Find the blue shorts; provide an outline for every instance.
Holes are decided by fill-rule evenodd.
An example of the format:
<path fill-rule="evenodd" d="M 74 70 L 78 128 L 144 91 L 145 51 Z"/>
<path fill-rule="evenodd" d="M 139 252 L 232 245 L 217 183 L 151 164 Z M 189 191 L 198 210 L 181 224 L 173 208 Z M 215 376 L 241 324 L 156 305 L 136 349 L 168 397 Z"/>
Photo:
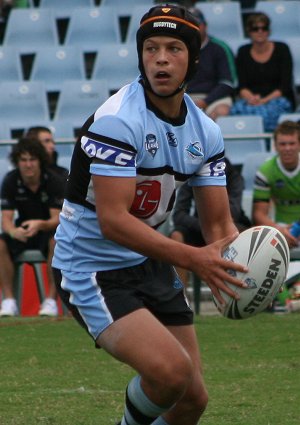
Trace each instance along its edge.
<path fill-rule="evenodd" d="M 113 322 L 140 308 L 146 308 L 163 324 L 173 326 L 189 325 L 193 323 L 193 312 L 189 305 L 184 293 L 183 285 L 173 267 L 166 263 L 148 259 L 144 262 L 136 266 L 126 268 L 94 273 L 67 272 L 54 269 L 55 278 L 59 293 L 63 301 L 81 325 L 87 330 L 94 340 Z"/>

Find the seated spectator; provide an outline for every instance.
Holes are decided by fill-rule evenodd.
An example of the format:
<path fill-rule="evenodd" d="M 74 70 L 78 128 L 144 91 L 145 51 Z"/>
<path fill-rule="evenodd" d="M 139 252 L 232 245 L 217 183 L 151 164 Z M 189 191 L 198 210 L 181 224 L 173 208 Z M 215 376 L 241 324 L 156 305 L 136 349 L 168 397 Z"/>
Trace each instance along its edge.
<path fill-rule="evenodd" d="M 0 237 L 0 283 L 4 296 L 0 312 L 0 316 L 15 316 L 18 311 L 13 291 L 14 271 L 13 259 L 19 254 L 28 249 L 40 249 L 48 260 L 47 270 L 49 285 L 49 294 L 41 306 L 40 315 L 57 316 L 56 292 L 51 265 L 54 246 L 54 233 L 59 221 L 59 213 L 62 206 L 63 186 L 59 177 L 47 169 L 47 155 L 41 144 L 35 140 L 24 138 L 14 145 L 10 156 L 11 162 L 16 168 L 5 175 L 1 189 L 2 233 Z"/>
<path fill-rule="evenodd" d="M 173 214 L 173 229 L 170 235 L 170 238 L 180 242 L 183 242 L 195 246 L 204 246 L 205 242 L 201 232 L 200 224 L 193 200 L 193 188 L 186 183 L 179 189 Z M 243 187 L 243 178 L 226 157 L 225 160 L 226 168 L 227 188 L 231 212 L 234 222 L 240 232 L 250 227 L 251 223 L 249 219 L 245 214 L 241 206 Z M 189 273 L 186 269 L 177 269 L 177 271 L 186 288 L 188 285 L 188 275 Z"/>
<path fill-rule="evenodd" d="M 58 154 L 55 150 L 55 143 L 52 132 L 49 128 L 41 126 L 35 126 L 37 127 L 32 127 L 28 129 L 27 133 L 25 135 L 26 138 L 35 139 L 39 141 L 43 146 L 48 156 L 48 163 L 47 167 L 52 171 L 59 175 L 65 182 L 68 176 L 68 171 L 66 168 L 62 167 L 57 164 Z"/>
<path fill-rule="evenodd" d="M 282 42 L 272 41 L 269 38 L 271 31 L 269 17 L 263 13 L 253 13 L 247 18 L 246 25 L 246 31 L 251 40 L 251 43 L 241 46 L 238 51 L 236 61 L 238 80 L 238 98 L 232 107 L 230 113 L 233 115 L 259 115 L 263 116 L 265 132 L 274 131 L 278 121 L 279 116 L 283 113 L 289 113 L 293 111 L 294 107 L 293 72 L 293 65 L 291 53 L 288 45 Z"/>
<path fill-rule="evenodd" d="M 233 53 L 227 45 L 222 41 L 207 34 L 207 23 L 204 16 L 200 10 L 194 7 L 189 10 L 195 15 L 198 20 L 201 34 L 202 42 L 200 53 L 200 58 L 195 76 L 188 84 L 187 88 L 187 92 L 192 98 L 198 107 L 204 110 L 204 112 L 214 120 L 220 116 L 224 116 L 229 114 L 234 92 L 234 86 L 236 79 L 236 73 Z"/>
<path fill-rule="evenodd" d="M 300 144 L 300 125 L 292 121 L 284 121 L 278 125 L 274 133 L 274 142 L 277 155 L 265 161 L 259 168 L 256 174 L 255 178 L 253 200 L 253 222 L 257 225 L 266 225 L 275 227 L 282 232 L 291 248 L 298 246 L 299 241 L 290 234 L 290 227 L 293 222 L 300 219 L 300 162 L 299 158 Z M 273 212 L 274 218 L 273 220 L 271 212 Z"/>

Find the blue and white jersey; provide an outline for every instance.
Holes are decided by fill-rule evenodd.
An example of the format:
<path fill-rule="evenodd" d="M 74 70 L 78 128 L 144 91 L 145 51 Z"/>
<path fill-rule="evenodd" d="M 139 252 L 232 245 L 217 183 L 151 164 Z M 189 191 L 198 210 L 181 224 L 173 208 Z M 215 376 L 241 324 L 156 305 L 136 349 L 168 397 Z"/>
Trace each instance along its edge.
<path fill-rule="evenodd" d="M 130 213 L 155 229 L 166 220 L 174 205 L 176 188 L 188 180 L 192 186 L 226 185 L 224 157 L 224 144 L 219 127 L 198 108 L 188 95 L 184 95 L 181 116 L 173 121 L 166 117 L 147 100 L 142 84 L 137 80 L 124 87 L 106 101 L 84 125 L 80 137 L 75 146 L 66 191 L 66 197 L 60 217 L 60 224 L 56 233 L 56 245 L 53 265 L 61 270 L 92 272 L 128 267 L 141 263 L 145 257 L 103 237 L 96 215 L 94 193 L 91 175 L 126 177 L 136 177 L 136 194 Z"/>

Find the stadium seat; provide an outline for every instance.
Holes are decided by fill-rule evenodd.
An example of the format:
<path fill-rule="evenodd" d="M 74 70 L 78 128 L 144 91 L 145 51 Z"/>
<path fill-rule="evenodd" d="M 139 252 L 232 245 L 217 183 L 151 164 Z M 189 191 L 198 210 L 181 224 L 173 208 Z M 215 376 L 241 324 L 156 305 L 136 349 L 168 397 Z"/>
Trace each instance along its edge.
<path fill-rule="evenodd" d="M 285 41 L 288 45 L 290 49 L 292 55 L 293 61 L 293 68 L 294 82 L 296 87 L 300 88 L 300 31 L 298 37 L 288 38 L 285 39 Z M 300 6 L 299 8 L 299 22 L 300 20 Z"/>
<path fill-rule="evenodd" d="M 253 190 L 253 187 L 255 174 L 258 168 L 266 159 L 270 158 L 275 154 L 272 152 L 253 152 L 255 153 L 250 153 L 245 156 L 245 160 L 241 171 L 244 181 L 244 190 Z"/>
<path fill-rule="evenodd" d="M 242 176 L 244 180 L 244 187 L 242 197 L 242 206 L 247 216 L 250 217 L 252 216 L 252 210 L 253 194 L 254 182 L 255 174 L 259 166 L 266 160 L 275 154 L 271 152 L 256 152 L 254 153 L 248 153 L 245 157 L 241 172 Z"/>
<path fill-rule="evenodd" d="M 40 49 L 36 52 L 34 61 L 30 77 L 30 81 L 44 81 L 47 91 L 60 91 L 63 81 L 72 79 L 76 80 L 85 79 L 85 72 L 83 52 L 78 47 L 72 46 L 61 46 L 53 47 L 54 46 Z"/>
<path fill-rule="evenodd" d="M 146 6 L 148 9 L 156 4 L 154 2 L 153 0 L 126 0 L 126 2 L 123 0 L 101 0 L 101 6 L 109 6 L 120 7 L 124 6 L 124 2 L 129 10 L 131 7 L 140 6 Z"/>
<path fill-rule="evenodd" d="M 20 52 L 26 53 L 34 51 L 39 48 L 58 44 L 58 35 L 54 16 L 51 10 L 38 8 L 15 8 L 11 10 L 8 20 L 4 36 L 3 45 L 10 47 L 14 46 L 18 48 Z"/>
<path fill-rule="evenodd" d="M 50 121 L 46 126 L 49 127 L 53 135 L 55 140 L 62 139 L 66 139 L 73 140 L 75 136 L 74 131 L 73 125 L 70 122 L 63 119 L 63 120 Z"/>
<path fill-rule="evenodd" d="M 278 120 L 278 123 L 282 123 L 280 122 L 287 120 L 293 121 L 300 122 L 300 113 L 295 112 L 293 113 L 285 114 L 281 114 Z"/>
<path fill-rule="evenodd" d="M 8 126 L 14 125 L 15 127 L 22 126 L 28 127 L 34 119 L 36 122 L 49 120 L 49 111 L 45 85 L 41 82 L 29 82 L 10 82 L 0 83 L 1 102 L 0 103 L 0 116 L 2 121 L 6 121 Z"/>
<path fill-rule="evenodd" d="M 33 268 L 36 282 L 36 285 L 39 297 L 40 303 L 44 302 L 45 296 L 45 284 L 43 275 L 42 264 L 46 263 L 46 259 L 40 250 L 26 250 L 18 255 L 14 260 L 16 267 L 14 282 L 14 289 L 19 311 L 21 311 L 21 303 L 23 286 L 24 276 L 24 265 L 29 264 Z"/>
<path fill-rule="evenodd" d="M 120 30 L 118 21 L 118 17 L 114 7 L 102 6 L 101 7 L 89 8 L 78 8 L 73 10 L 70 20 L 65 41 L 65 45 L 74 45 L 82 47 L 85 52 L 90 52 L 97 51 L 103 42 L 119 43 L 121 41 Z"/>
<path fill-rule="evenodd" d="M 21 62 L 20 56 L 18 50 L 12 47 L 4 47 L 0 46 L 0 82 L 9 81 L 22 81 L 23 77 Z"/>
<path fill-rule="evenodd" d="M 234 1 L 229 1 L 225 2 L 196 2 L 195 6 L 203 12 L 208 26 L 208 33 L 226 42 L 230 45 L 239 44 L 239 45 L 244 44 L 248 41 L 244 37 L 243 22 L 240 2 Z M 232 49 L 236 51 L 236 46 Z"/>
<path fill-rule="evenodd" d="M 127 33 L 126 38 L 126 42 L 129 43 L 134 43 L 136 40 L 136 33 L 139 27 L 141 18 L 149 9 L 146 4 L 144 5 L 137 5 L 135 6 L 131 9 L 127 8 L 128 12 L 128 16 L 130 17 Z M 124 10 L 120 10 L 118 14 L 124 14 Z"/>
<path fill-rule="evenodd" d="M 8 149 L 8 145 L 4 146 L 1 146 L 0 151 L 1 156 L 0 157 L 0 187 L 1 187 L 3 179 L 8 172 L 13 168 L 8 158 L 11 148 Z M 1 223 L 0 225 L 1 227 Z"/>
<path fill-rule="evenodd" d="M 92 79 L 106 79 L 109 90 L 115 91 L 124 85 L 134 80 L 139 74 L 138 65 L 138 61 L 135 43 L 119 44 L 105 44 L 100 45 L 99 47 L 92 75 Z"/>
<path fill-rule="evenodd" d="M 10 140 L 11 138 L 11 133 L 9 128 L 6 122 L 0 122 L 0 141 L 3 140 Z M 0 144 L 0 148 L 2 148 L 1 143 Z M 2 149 L 1 151 L 1 157 L 2 155 Z"/>
<path fill-rule="evenodd" d="M 57 10 L 58 9 L 70 8 L 85 7 L 93 7 L 95 3 L 94 2 L 93 0 L 40 0 L 39 8 L 52 8 Z"/>
<path fill-rule="evenodd" d="M 277 1 L 257 1 L 255 8 L 255 12 L 259 11 L 264 13 L 270 18 L 271 22 L 271 35 L 272 39 L 279 39 L 283 41 L 288 37 L 299 37 L 300 33 L 300 2 L 298 1 L 287 0 L 283 1 Z"/>
<path fill-rule="evenodd" d="M 266 152 L 266 146 L 264 138 L 258 137 L 256 138 L 250 137 L 259 134 L 264 133 L 263 120 L 261 116 L 248 115 L 246 116 L 229 116 L 219 117 L 216 123 L 220 126 L 222 134 L 224 138 L 225 150 L 225 154 L 234 165 L 243 165 L 245 158 L 248 153 L 259 152 Z M 235 136 L 231 138 L 230 136 Z"/>
<path fill-rule="evenodd" d="M 74 128 L 80 128 L 89 116 L 94 113 L 97 108 L 108 98 L 109 94 L 106 80 L 83 80 L 77 81 L 73 80 L 71 81 L 65 81 L 63 84 L 58 101 L 54 117 L 54 120 L 65 120 L 70 122 Z"/>

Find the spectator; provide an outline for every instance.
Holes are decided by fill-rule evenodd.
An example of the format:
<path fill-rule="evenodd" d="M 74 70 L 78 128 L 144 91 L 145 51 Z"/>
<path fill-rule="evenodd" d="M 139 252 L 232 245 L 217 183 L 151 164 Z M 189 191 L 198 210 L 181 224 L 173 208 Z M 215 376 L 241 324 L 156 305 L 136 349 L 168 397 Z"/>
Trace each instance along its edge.
<path fill-rule="evenodd" d="M 263 13 L 256 13 L 249 15 L 246 24 L 246 30 L 252 43 L 241 46 L 238 51 L 236 60 L 238 79 L 238 98 L 231 109 L 231 115 L 261 115 L 263 118 L 265 131 L 274 131 L 278 121 L 279 116 L 283 113 L 293 112 L 294 106 L 293 73 L 293 65 L 291 53 L 288 45 L 282 42 L 272 41 L 269 38 L 271 31 L 269 17 Z"/>
<path fill-rule="evenodd" d="M 49 294 L 41 306 L 39 315 L 57 316 L 56 293 L 51 266 L 51 262 L 54 246 L 54 233 L 59 221 L 59 213 L 62 205 L 63 191 L 61 180 L 53 173 L 45 168 L 47 161 L 47 155 L 41 144 L 34 140 L 23 138 L 13 147 L 10 157 L 11 161 L 16 168 L 8 173 L 4 178 L 1 189 L 2 230 L 3 232 L 0 236 L 0 282 L 5 298 L 2 302 L 0 316 L 11 316 L 19 314 L 13 292 L 14 269 L 13 261 L 16 256 L 27 249 L 40 249 L 48 260 L 48 266 Z"/>
<path fill-rule="evenodd" d="M 198 107 L 204 110 L 204 112 L 214 120 L 221 116 L 225 116 L 229 114 L 232 104 L 232 100 L 234 92 L 234 85 L 236 81 L 236 72 L 234 58 L 233 54 L 228 46 L 222 41 L 207 34 L 207 23 L 203 14 L 200 10 L 194 7 L 189 9 L 198 20 L 202 41 L 200 53 L 200 59 L 198 63 L 196 73 L 192 80 L 188 83 L 187 92 L 192 98 Z"/>
<path fill-rule="evenodd" d="M 277 155 L 265 161 L 259 168 L 256 174 L 255 179 L 253 202 L 253 220 L 256 225 L 267 225 L 275 227 L 282 232 L 291 248 L 299 245 L 297 239 L 291 235 L 289 230 L 292 223 L 300 219 L 300 162 L 299 158 L 300 144 L 300 125 L 292 121 L 285 121 L 278 125 L 274 133 L 274 142 Z M 270 216 L 273 208 L 274 219 Z"/>
<path fill-rule="evenodd" d="M 57 164 L 58 154 L 55 150 L 55 143 L 52 132 L 49 128 L 41 126 L 30 127 L 25 135 L 26 138 L 37 139 L 43 146 L 46 151 L 49 160 L 47 167 L 52 171 L 57 174 L 65 181 L 66 181 L 68 175 L 68 171 L 66 168 L 62 167 Z"/>
<path fill-rule="evenodd" d="M 186 182 L 179 190 L 173 213 L 173 229 L 170 237 L 177 241 L 186 243 L 195 246 L 203 246 L 206 244 L 201 231 L 199 220 L 193 197 L 193 189 Z M 250 227 L 251 223 L 249 219 L 245 214 L 241 206 L 243 189 L 243 179 L 240 174 L 227 158 L 225 158 L 226 169 L 227 189 L 230 205 L 231 214 L 238 230 L 242 231 Z M 188 271 L 181 268 L 176 268 L 179 275 L 186 288 L 188 285 Z"/>

